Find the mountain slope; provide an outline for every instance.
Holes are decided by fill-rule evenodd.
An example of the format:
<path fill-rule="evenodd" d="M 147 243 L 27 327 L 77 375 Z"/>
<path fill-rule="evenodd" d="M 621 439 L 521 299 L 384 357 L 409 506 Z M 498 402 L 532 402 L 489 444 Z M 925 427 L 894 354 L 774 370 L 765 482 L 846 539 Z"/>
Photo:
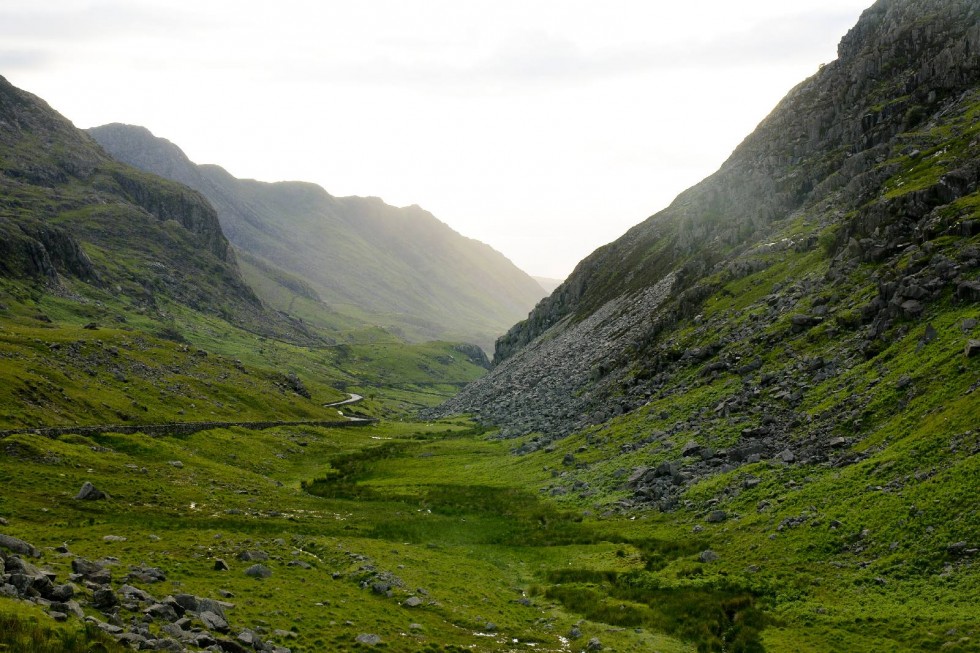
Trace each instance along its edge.
<path fill-rule="evenodd" d="M 112 123 L 89 131 L 117 159 L 181 182 L 203 193 L 214 204 L 229 240 L 244 253 L 305 280 L 321 300 L 337 312 L 382 325 L 412 339 L 453 338 L 475 342 L 489 349 L 494 338 L 529 311 L 544 294 L 539 285 L 492 248 L 460 235 L 417 206 L 396 209 L 375 198 L 335 198 L 315 184 L 296 182 L 268 183 L 237 179 L 216 165 L 194 165 L 173 143 L 156 137 L 143 128 Z"/>
<path fill-rule="evenodd" d="M 716 372 L 734 371 L 746 338 L 787 326 L 801 334 L 820 322 L 823 331 L 836 322 L 835 338 L 851 336 L 855 350 L 870 347 L 906 317 L 899 306 L 910 299 L 929 305 L 958 292 L 969 299 L 976 279 L 975 254 L 977 164 L 976 122 L 979 30 L 974 2 L 890 2 L 877 2 L 841 42 L 839 59 L 793 90 L 712 176 L 680 195 L 669 207 L 583 260 L 568 280 L 496 344 L 495 372 L 454 399 L 447 410 L 479 410 L 519 432 L 535 430 L 564 433 L 641 406 L 662 387 L 661 367 L 727 360 Z M 786 289 L 770 288 L 772 308 L 729 343 L 720 338 L 701 353 L 679 349 L 677 335 L 702 327 L 705 307 L 733 294 L 732 285 L 761 284 L 776 264 L 784 267 Z M 735 301 L 747 306 L 761 298 L 744 294 Z M 514 386 L 535 386 L 536 392 L 511 393 Z M 869 286 L 881 286 L 867 309 Z M 551 392 L 536 384 L 558 384 Z M 863 309 L 853 325 L 849 314 Z"/>
<path fill-rule="evenodd" d="M 161 302 L 174 301 L 199 312 L 229 315 L 256 332 L 308 341 L 306 330 L 265 309 L 243 280 L 213 209 L 198 192 L 121 164 L 110 158 L 93 140 L 35 96 L 17 89 L 0 77 L 0 275 L 40 285 L 68 295 L 73 291 L 64 283 L 77 280 L 93 293 L 109 293 L 125 299 L 144 312 L 164 312 Z"/>
<path fill-rule="evenodd" d="M 623 600 L 656 603 L 662 587 L 751 587 L 773 620 L 754 648 L 716 650 L 855 651 L 977 650 L 976 605 L 969 602 L 980 592 L 977 480 L 980 476 L 980 122 L 980 5 L 966 0 L 879 0 L 840 43 L 839 57 L 792 91 L 713 175 L 680 195 L 670 206 L 583 260 L 565 283 L 497 343 L 494 369 L 427 417 L 470 412 L 499 429 L 520 459 L 553 475 L 539 490 L 564 503 L 607 516 L 625 512 L 666 540 L 699 537 L 701 553 L 686 565 L 650 560 L 645 571 L 620 580 L 568 575 L 570 587 L 553 595 L 588 618 Z"/>

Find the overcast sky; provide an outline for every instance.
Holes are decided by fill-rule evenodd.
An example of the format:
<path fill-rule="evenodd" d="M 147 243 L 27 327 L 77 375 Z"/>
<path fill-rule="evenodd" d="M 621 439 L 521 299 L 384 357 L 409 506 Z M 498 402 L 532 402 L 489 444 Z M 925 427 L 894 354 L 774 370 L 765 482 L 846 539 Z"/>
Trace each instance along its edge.
<path fill-rule="evenodd" d="M 179 145 L 195 163 L 218 163 L 240 178 L 316 181 L 334 195 L 374 195 L 396 205 L 419 204 L 461 233 L 490 244 L 532 275 L 563 278 L 582 257 L 667 205 L 681 191 L 713 172 L 790 88 L 836 57 L 836 44 L 872 0 L 687 0 L 679 3 L 654 0 L 218 0 L 4 0 L 0 5 L 0 76 L 44 99 L 81 128 L 115 121 L 141 125 Z"/>

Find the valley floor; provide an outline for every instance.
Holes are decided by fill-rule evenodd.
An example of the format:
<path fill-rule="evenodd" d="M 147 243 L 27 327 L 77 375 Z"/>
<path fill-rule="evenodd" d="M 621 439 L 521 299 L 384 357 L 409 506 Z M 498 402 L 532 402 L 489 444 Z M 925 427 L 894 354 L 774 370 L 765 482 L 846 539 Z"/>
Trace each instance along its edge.
<path fill-rule="evenodd" d="M 422 651 L 657 651 L 975 650 L 977 615 L 974 578 L 952 562 L 940 583 L 914 579 L 878 584 L 858 563 L 825 553 L 781 529 L 778 541 L 751 518 L 712 524 L 687 513 L 620 515 L 598 505 L 587 491 L 553 497 L 544 489 L 565 472 L 540 454 L 514 456 L 511 442 L 494 440 L 465 420 L 430 423 L 384 422 L 352 429 L 286 427 L 263 430 L 219 429 L 177 437 L 149 437 L 142 434 L 66 435 L 51 439 L 32 434 L 13 435 L 0 442 L 0 531 L 34 544 L 41 552 L 40 564 L 65 583 L 76 557 L 104 563 L 117 593 L 125 581 L 154 597 L 110 610 L 97 611 L 80 583 L 79 602 L 86 615 L 124 627 L 145 622 L 151 638 L 167 638 L 168 618 L 143 616 L 154 600 L 182 593 L 226 602 L 229 631 L 216 637 L 234 641 L 244 632 L 291 651 L 357 650 Z M 56 625 L 37 604 L 0 597 L 0 611 L 21 625 L 38 622 L 30 647 L 9 627 L 0 638 L 0 650 L 113 650 L 69 647 L 65 642 L 86 641 L 75 619 Z M 86 480 L 108 495 L 103 501 L 73 499 Z M 244 571 L 259 563 L 272 574 L 256 579 Z M 228 571 L 213 570 L 219 558 L 228 563 Z M 162 580 L 142 572 L 157 569 Z"/>

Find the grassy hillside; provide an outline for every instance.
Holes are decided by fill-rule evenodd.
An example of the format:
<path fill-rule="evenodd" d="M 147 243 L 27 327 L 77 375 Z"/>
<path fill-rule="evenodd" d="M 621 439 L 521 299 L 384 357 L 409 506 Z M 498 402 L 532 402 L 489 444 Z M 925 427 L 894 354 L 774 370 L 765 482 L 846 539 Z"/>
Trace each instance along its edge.
<path fill-rule="evenodd" d="M 538 283 L 489 246 L 462 236 L 417 206 L 395 208 L 377 198 L 333 197 L 316 184 L 296 182 L 269 183 L 237 179 L 216 165 L 195 165 L 171 142 L 154 137 L 145 128 L 114 124 L 88 130 L 114 157 L 140 168 L 185 183 L 203 193 L 216 208 L 228 239 L 249 259 L 249 280 L 266 302 L 295 306 L 300 303 L 311 321 L 329 325 L 343 319 L 381 326 L 409 340 L 451 339 L 472 342 L 490 351 L 496 338 L 527 313 L 545 293 Z M 302 288 L 289 279 L 302 278 Z"/>

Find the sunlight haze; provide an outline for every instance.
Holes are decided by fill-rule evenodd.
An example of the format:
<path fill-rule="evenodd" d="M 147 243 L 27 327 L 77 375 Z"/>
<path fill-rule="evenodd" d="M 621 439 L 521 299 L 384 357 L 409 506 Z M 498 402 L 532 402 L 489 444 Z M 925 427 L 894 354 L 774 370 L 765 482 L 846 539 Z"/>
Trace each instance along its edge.
<path fill-rule="evenodd" d="M 392 205 L 420 205 L 464 235 L 489 243 L 530 274 L 561 279 L 583 257 L 666 205 L 682 190 L 711 173 L 791 88 L 836 56 L 836 45 L 870 0 L 735 3 L 707 0 L 680 3 L 476 1 L 264 2 L 131 0 L 99 2 L 7 0 L 0 9 L 0 73 L 16 85 L 39 96 L 81 128 L 117 122 L 141 125 L 180 146 L 194 162 L 219 164 L 238 177 L 317 182 L 333 195 L 379 196 Z"/>

